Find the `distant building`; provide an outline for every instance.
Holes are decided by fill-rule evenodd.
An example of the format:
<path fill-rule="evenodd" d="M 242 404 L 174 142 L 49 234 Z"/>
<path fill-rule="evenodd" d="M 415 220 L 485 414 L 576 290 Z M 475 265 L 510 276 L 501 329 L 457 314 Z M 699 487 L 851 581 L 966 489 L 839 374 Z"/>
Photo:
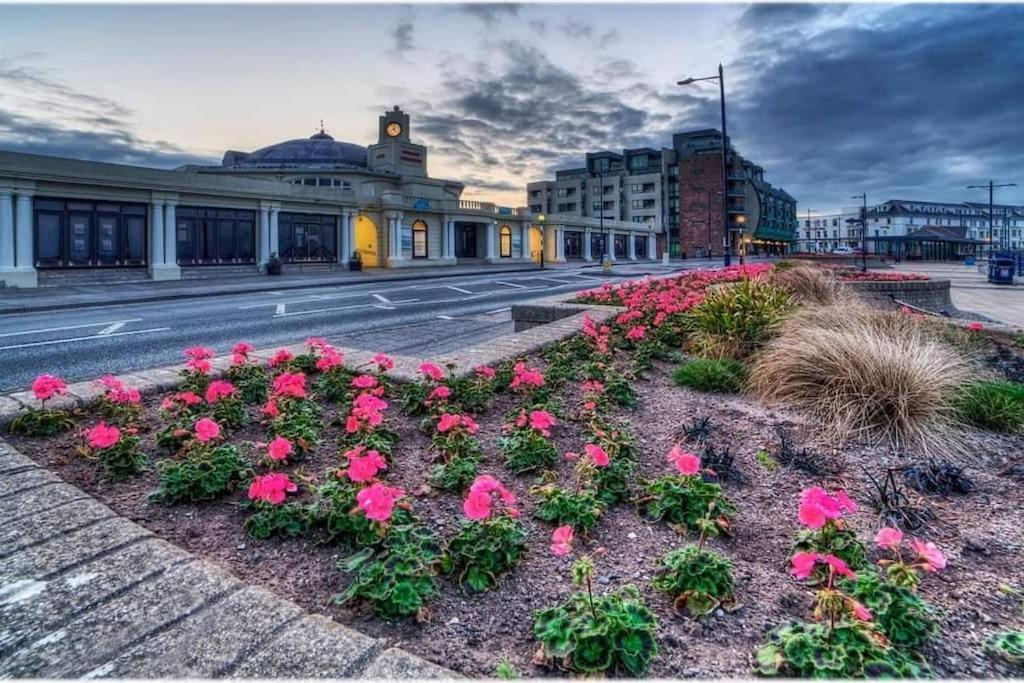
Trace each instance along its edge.
<path fill-rule="evenodd" d="M 596 217 L 599 225 L 579 236 L 573 235 L 566 254 L 567 258 L 598 259 L 605 253 L 606 236 L 599 223 L 611 221 L 646 226 L 659 235 L 660 251 L 668 250 L 672 256 L 722 256 L 725 240 L 722 222 L 721 134 L 713 129 L 674 134 L 672 147 L 659 150 L 650 148 L 626 149 L 621 153 L 606 151 L 585 154 L 585 166 L 557 171 L 555 179 L 527 184 L 527 205 L 532 215 Z M 729 192 L 730 240 L 735 254 L 743 241 L 748 249 L 785 253 L 796 229 L 796 202 L 790 195 L 764 181 L 762 168 L 747 161 L 730 148 Z"/>

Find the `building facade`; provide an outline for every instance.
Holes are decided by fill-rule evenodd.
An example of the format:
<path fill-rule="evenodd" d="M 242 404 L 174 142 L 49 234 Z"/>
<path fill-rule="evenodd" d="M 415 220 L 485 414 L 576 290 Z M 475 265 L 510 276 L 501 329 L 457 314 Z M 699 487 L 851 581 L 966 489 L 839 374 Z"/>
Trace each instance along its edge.
<path fill-rule="evenodd" d="M 378 141 L 368 147 L 335 140 L 323 130 L 307 139 L 289 140 L 251 152 L 227 151 L 219 166 L 189 166 L 167 170 L 0 151 L 0 282 L 7 287 L 34 287 L 40 285 L 239 276 L 266 273 L 268 264 L 280 262 L 284 271 L 347 269 L 357 261 L 364 268 L 411 268 L 465 264 L 558 262 L 560 250 L 555 236 L 573 225 L 565 222 L 537 220 L 526 209 L 462 200 L 463 183 L 428 177 L 427 148 L 410 140 L 410 116 L 396 107 L 379 118 Z"/>
<path fill-rule="evenodd" d="M 527 188 L 527 208 L 532 214 L 597 219 L 599 228 L 582 237 L 589 249 L 570 249 L 570 258 L 599 259 L 614 240 L 602 235 L 601 224 L 611 221 L 647 227 L 657 233 L 658 252 L 668 251 L 673 257 L 722 255 L 725 243 L 722 215 L 721 135 L 716 130 L 674 134 L 672 147 L 659 150 L 650 148 L 626 149 L 621 153 L 606 151 L 585 154 L 585 166 L 557 171 L 555 179 L 528 183 Z M 796 201 L 784 191 L 775 189 L 763 179 L 763 170 L 730 151 L 729 202 L 732 247 L 784 252 L 796 231 Z"/>

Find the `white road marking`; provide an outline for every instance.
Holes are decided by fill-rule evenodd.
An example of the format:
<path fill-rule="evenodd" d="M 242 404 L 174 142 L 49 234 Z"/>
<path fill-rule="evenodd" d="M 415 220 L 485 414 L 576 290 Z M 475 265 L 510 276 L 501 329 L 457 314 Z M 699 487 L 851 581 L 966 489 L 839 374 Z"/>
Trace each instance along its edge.
<path fill-rule="evenodd" d="M 276 305 L 275 312 L 274 316 L 280 316 L 285 314 L 286 310 L 286 303 L 281 303 Z"/>
<path fill-rule="evenodd" d="M 395 307 L 393 306 L 382 304 L 371 304 L 371 307 L 386 310 L 395 310 Z"/>
<path fill-rule="evenodd" d="M 541 277 L 536 279 L 557 283 L 562 285 L 566 285 L 579 284 L 572 282 L 565 282 L 567 281 L 557 279 L 544 277 Z"/>
<path fill-rule="evenodd" d="M 390 300 L 383 296 L 379 294 L 374 293 L 372 296 L 382 303 L 387 304 L 393 303 Z"/>
<path fill-rule="evenodd" d="M 367 308 L 378 308 L 386 310 L 394 310 L 396 305 L 416 302 L 420 299 L 406 299 L 408 300 L 391 301 L 388 305 L 380 304 L 361 304 L 345 306 L 311 309 L 275 314 L 273 318 L 282 317 L 290 317 L 302 315 L 360 309 Z"/>
<path fill-rule="evenodd" d="M 124 327 L 127 324 L 124 322 L 116 322 L 101 330 L 97 332 L 97 336 L 106 336 L 110 335 Z"/>
<path fill-rule="evenodd" d="M 441 320 L 451 320 L 455 319 L 451 316 L 445 315 L 440 315 L 436 317 Z"/>
<path fill-rule="evenodd" d="M 112 321 L 80 324 L 57 327 L 22 331 L 5 333 L 0 333 L 0 337 L 7 337 L 23 335 L 37 334 L 74 329 L 79 329 L 91 327 L 108 326 L 118 324 L 124 324 L 132 322 L 137 322 L 143 319 L 130 319 L 119 321 Z"/>
<path fill-rule="evenodd" d="M 446 288 L 455 291 L 469 295 L 475 292 L 451 285 L 447 285 Z"/>
<path fill-rule="evenodd" d="M 495 284 L 516 288 L 523 289 L 529 288 L 527 286 L 515 283 L 504 281 L 495 281 Z"/>
<path fill-rule="evenodd" d="M 134 331 L 116 332 L 102 337 L 97 335 L 82 337 L 60 339 L 5 346 L 0 347 L 0 351 L 49 345 L 64 343 L 69 343 L 94 340 L 101 340 L 113 337 L 133 335 L 155 332 L 166 331 L 170 329 L 169 327 L 160 327 Z"/>
<path fill-rule="evenodd" d="M 281 302 L 267 302 L 241 305 L 237 307 L 237 310 L 247 310 L 265 307 L 276 307 L 282 303 L 287 304 L 292 304 L 303 303 L 315 300 L 332 300 L 362 297 L 368 296 L 368 292 L 359 292 L 351 293 L 336 295 L 315 295 L 292 299 Z"/>
<path fill-rule="evenodd" d="M 491 315 L 505 312 L 511 310 L 511 307 L 504 307 L 506 308 L 502 308 L 487 312 L 485 315 Z"/>

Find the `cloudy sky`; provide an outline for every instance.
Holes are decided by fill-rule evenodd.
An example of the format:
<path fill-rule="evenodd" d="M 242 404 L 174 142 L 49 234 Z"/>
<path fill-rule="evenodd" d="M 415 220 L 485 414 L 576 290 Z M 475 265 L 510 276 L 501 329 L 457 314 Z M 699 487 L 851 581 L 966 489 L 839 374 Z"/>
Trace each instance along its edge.
<path fill-rule="evenodd" d="M 872 202 L 889 198 L 986 199 L 962 186 L 988 180 L 1024 182 L 1024 5 L 582 5 L 578 4 L 402 5 L 331 6 L 0 6 L 0 148 L 163 167 L 198 161 L 217 162 L 225 149 L 248 150 L 313 133 L 321 118 L 335 138 L 365 145 L 375 141 L 377 114 L 398 103 L 412 115 L 412 137 L 430 147 L 430 174 L 466 181 L 468 197 L 524 205 L 524 183 L 547 177 L 555 168 L 581 164 L 586 150 L 669 145 L 671 132 L 719 125 L 716 85 L 675 86 L 683 77 L 711 75 L 720 60 L 725 65 L 730 135 L 741 153 L 765 167 L 767 180 L 797 196 L 800 209 L 831 210 L 851 203 L 850 195 L 866 190 Z M 1000 195 L 1002 200 L 1024 203 L 1024 187 Z"/>

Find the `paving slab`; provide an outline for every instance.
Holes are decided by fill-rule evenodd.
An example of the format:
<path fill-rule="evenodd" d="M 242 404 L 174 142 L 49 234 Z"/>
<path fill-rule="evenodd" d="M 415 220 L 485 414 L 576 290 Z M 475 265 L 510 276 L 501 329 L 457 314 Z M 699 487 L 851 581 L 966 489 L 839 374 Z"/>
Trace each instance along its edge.
<path fill-rule="evenodd" d="M 0 516 L 7 522 L 12 522 L 27 516 L 35 515 L 42 511 L 62 506 L 72 501 L 87 499 L 88 495 L 76 487 L 63 483 L 52 483 L 48 485 L 17 491 L 9 495 L 0 496 Z M 5 480 L 9 475 L 2 475 L 0 481 Z"/>
<path fill-rule="evenodd" d="M 175 566 L 153 579 L 139 582 L 130 589 L 107 602 L 67 621 L 60 627 L 20 647 L 0 661 L 0 677 L 20 677 L 65 678 L 80 677 L 114 658 L 122 651 L 189 616 L 215 603 L 220 598 L 243 587 L 239 581 L 205 563 L 192 561 L 187 564 Z"/>
<path fill-rule="evenodd" d="M 89 498 L 81 500 L 42 511 L 35 515 L 23 516 L 24 523 L 0 525 L 0 559 L 9 556 L 24 549 L 105 519 L 114 517 L 115 513 L 105 506 Z"/>
<path fill-rule="evenodd" d="M 229 672 L 241 661 L 264 649 L 277 634 L 306 613 L 292 602 L 280 600 L 265 590 L 250 586 L 232 594 L 208 609 L 182 621 L 167 631 L 127 649 L 115 658 L 86 674 L 86 678 L 205 678 L 222 677 Z"/>
<path fill-rule="evenodd" d="M 42 486 L 60 483 L 62 480 L 48 470 L 40 468 L 34 468 L 10 473 L 0 478 L 0 499 L 17 494 L 18 492 Z"/>
<path fill-rule="evenodd" d="M 382 680 L 405 679 L 450 679 L 456 677 L 453 672 L 423 659 L 410 654 L 398 648 L 390 648 L 384 652 L 373 661 L 360 676 L 360 678 Z"/>
<path fill-rule="evenodd" d="M 12 447 L 4 440 L 0 438 L 0 473 L 29 468 L 36 467 L 35 462 Z"/>
<path fill-rule="evenodd" d="M 233 675 L 239 677 L 274 678 L 346 678 L 358 673 L 379 647 L 375 640 L 319 615 L 310 615 L 286 628 L 264 647 L 240 664 Z"/>

